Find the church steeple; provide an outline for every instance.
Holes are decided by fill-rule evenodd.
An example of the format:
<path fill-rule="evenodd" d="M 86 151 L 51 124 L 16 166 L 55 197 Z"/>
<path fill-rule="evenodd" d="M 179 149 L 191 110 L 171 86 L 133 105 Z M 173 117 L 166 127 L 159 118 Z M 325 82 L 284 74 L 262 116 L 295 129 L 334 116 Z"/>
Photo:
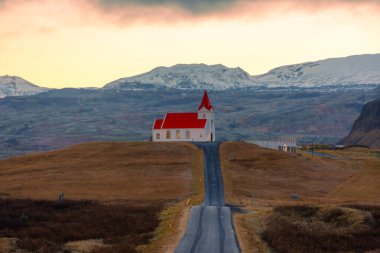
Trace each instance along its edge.
<path fill-rule="evenodd" d="M 201 103 L 199 106 L 198 111 L 202 109 L 203 107 L 208 110 L 209 110 L 209 111 L 213 109 L 213 108 L 210 101 L 206 90 L 205 89 L 204 93 Z"/>

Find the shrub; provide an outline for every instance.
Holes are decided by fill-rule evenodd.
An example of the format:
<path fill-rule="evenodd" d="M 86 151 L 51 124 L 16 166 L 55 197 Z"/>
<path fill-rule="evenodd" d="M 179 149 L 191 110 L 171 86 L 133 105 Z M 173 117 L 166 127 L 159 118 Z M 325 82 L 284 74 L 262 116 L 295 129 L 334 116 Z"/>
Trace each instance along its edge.
<path fill-rule="evenodd" d="M 138 207 L 123 205 L 105 205 L 90 201 L 72 201 L 68 200 L 58 202 L 54 201 L 16 200 L 9 200 L 0 199 L 0 237 L 14 237 L 19 239 L 18 244 L 20 248 L 39 253 L 62 251 L 64 243 L 71 241 L 94 239 L 102 239 L 113 246 L 100 249 L 97 250 L 102 253 L 109 252 L 135 252 L 134 250 L 138 245 L 147 243 L 152 236 L 154 230 L 158 225 L 159 222 L 157 214 L 161 211 L 161 205 L 155 205 L 143 207 Z"/>
<path fill-rule="evenodd" d="M 281 253 L 310 252 L 363 252 L 380 248 L 380 207 L 376 206 L 368 207 L 355 206 L 345 207 L 329 207 L 309 206 L 305 205 L 303 206 L 284 206 L 275 208 L 272 215 L 268 216 L 266 227 L 263 237 L 276 252 Z"/>

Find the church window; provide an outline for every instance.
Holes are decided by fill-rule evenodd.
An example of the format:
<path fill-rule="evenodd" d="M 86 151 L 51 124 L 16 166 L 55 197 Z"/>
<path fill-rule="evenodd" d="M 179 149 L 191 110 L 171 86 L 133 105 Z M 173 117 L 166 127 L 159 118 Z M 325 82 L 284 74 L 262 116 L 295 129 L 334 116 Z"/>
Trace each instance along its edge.
<path fill-rule="evenodd" d="M 188 130 L 186 130 L 186 139 L 190 139 L 190 131 Z"/>
<path fill-rule="evenodd" d="M 171 134 L 169 130 L 166 132 L 166 139 L 170 139 L 171 138 Z"/>
<path fill-rule="evenodd" d="M 203 114 L 203 118 L 207 117 L 205 116 L 207 115 Z"/>
<path fill-rule="evenodd" d="M 157 133 L 156 135 L 156 139 L 160 139 L 160 133 Z"/>
<path fill-rule="evenodd" d="M 213 124 L 213 119 L 211 119 L 211 124 Z"/>
<path fill-rule="evenodd" d="M 176 133 L 176 139 L 180 139 L 180 130 L 177 130 Z"/>

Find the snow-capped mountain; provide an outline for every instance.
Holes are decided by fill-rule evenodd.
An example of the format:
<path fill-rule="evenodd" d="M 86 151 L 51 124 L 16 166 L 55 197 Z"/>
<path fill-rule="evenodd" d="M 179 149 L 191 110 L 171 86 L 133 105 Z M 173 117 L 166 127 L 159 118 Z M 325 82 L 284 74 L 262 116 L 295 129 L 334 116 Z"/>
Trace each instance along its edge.
<path fill-rule="evenodd" d="M 331 86 L 345 87 L 349 86 L 362 87 L 359 85 L 380 85 L 380 54 L 375 54 L 371 55 L 362 55 L 328 59 L 314 62 L 310 62 L 279 67 L 272 70 L 265 74 L 254 76 L 249 75 L 247 72 L 240 68 L 229 68 L 223 65 L 189 64 L 180 64 L 169 67 L 158 67 L 146 73 L 135 76 L 120 79 L 107 84 L 104 88 L 131 88 L 135 89 L 144 87 L 144 85 L 163 86 L 181 89 L 207 89 L 222 90 L 234 88 L 257 87 L 298 87 L 313 88 Z"/>
<path fill-rule="evenodd" d="M 347 86 L 367 84 L 380 84 L 380 54 L 374 54 L 372 55 L 360 55 L 341 58 L 335 58 L 318 61 L 279 67 L 269 71 L 268 73 L 253 77 L 260 83 L 269 87 L 287 87 L 291 86 L 302 87 L 319 87 L 335 85 L 343 86 Z"/>
<path fill-rule="evenodd" d="M 19 77 L 15 76 L 10 76 L 6 75 L 4 76 L 0 76 L 0 98 L 3 98 L 7 96 L 27 96 L 34 95 L 38 93 L 47 91 L 48 89 L 37 86 Z"/>
<path fill-rule="evenodd" d="M 106 85 L 105 88 L 120 88 L 127 87 L 131 84 L 151 84 L 155 85 L 181 89 L 207 89 L 222 90 L 232 88 L 238 88 L 256 85 L 255 80 L 246 72 L 240 68 L 231 68 L 221 65 L 191 64 L 179 64 L 171 67 L 158 67 L 146 73 L 135 76 L 120 79 L 112 82 Z"/>

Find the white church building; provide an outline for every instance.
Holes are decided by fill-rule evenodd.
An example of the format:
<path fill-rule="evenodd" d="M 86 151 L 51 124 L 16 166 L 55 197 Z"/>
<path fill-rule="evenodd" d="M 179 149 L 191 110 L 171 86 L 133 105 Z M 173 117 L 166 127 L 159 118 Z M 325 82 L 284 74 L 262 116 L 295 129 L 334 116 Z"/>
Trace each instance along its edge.
<path fill-rule="evenodd" d="M 155 142 L 182 141 L 209 142 L 215 141 L 215 139 L 214 109 L 208 97 L 207 91 L 205 91 L 197 112 L 177 112 L 167 113 L 163 119 L 155 119 L 152 129 L 152 140 Z"/>

